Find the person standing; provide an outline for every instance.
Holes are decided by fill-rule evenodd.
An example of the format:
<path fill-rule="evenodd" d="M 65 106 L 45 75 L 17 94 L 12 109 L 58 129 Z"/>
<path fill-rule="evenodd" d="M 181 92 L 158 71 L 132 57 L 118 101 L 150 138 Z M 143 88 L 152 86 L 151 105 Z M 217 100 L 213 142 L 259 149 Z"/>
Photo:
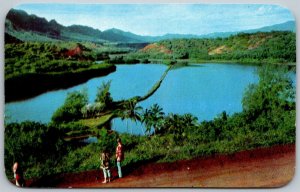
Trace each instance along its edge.
<path fill-rule="evenodd" d="M 119 178 L 122 178 L 122 174 L 121 163 L 124 159 L 124 155 L 123 146 L 120 138 L 117 139 L 118 144 L 116 148 L 116 156 L 117 162 L 118 174 Z"/>
<path fill-rule="evenodd" d="M 101 183 L 106 183 L 110 182 L 111 175 L 110 170 L 110 164 L 109 160 L 110 162 L 109 154 L 106 149 L 101 153 L 100 157 L 101 165 L 102 171 L 103 169 L 104 181 Z"/>
<path fill-rule="evenodd" d="M 23 175 L 23 171 L 20 166 L 18 162 L 15 162 L 13 166 L 13 170 L 15 181 L 16 186 L 20 187 L 24 187 L 25 183 L 25 181 Z"/>

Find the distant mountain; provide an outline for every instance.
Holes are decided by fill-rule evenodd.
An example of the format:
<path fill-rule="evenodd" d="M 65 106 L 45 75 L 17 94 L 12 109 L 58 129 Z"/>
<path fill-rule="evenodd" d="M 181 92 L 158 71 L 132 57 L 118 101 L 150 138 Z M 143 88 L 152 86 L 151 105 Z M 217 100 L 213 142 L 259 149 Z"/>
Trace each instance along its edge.
<path fill-rule="evenodd" d="M 108 30 L 102 31 L 87 26 L 77 25 L 68 26 L 68 27 L 62 25 L 53 20 L 48 21 L 44 18 L 39 17 L 35 15 L 30 15 L 22 10 L 11 9 L 7 15 L 5 23 L 5 32 L 11 37 L 13 37 L 22 41 L 56 41 L 61 40 L 66 41 L 70 40 L 77 41 L 87 41 L 99 43 L 107 42 L 122 43 L 141 43 L 152 42 L 169 39 L 179 39 L 202 38 L 208 38 L 227 37 L 241 32 L 248 33 L 276 31 L 295 31 L 295 21 L 290 21 L 280 24 L 278 24 L 257 29 L 233 32 L 221 32 L 202 35 L 180 34 L 168 34 L 161 36 L 143 36 L 113 28 Z"/>
<path fill-rule="evenodd" d="M 287 22 L 279 24 L 271 25 L 273 26 L 268 26 L 257 29 L 249 30 L 248 30 L 244 32 L 252 33 L 259 32 L 257 31 L 263 32 L 280 31 L 289 31 L 296 32 L 296 28 L 295 21 L 287 21 Z"/>
<path fill-rule="evenodd" d="M 61 39 L 64 40 L 86 41 L 94 42 L 98 43 L 105 42 L 107 41 L 105 39 L 101 39 L 100 37 L 102 33 L 100 30 L 92 28 L 92 27 L 77 25 L 71 25 L 73 26 L 64 27 L 62 28 L 61 33 Z"/>
<path fill-rule="evenodd" d="M 199 35 L 187 34 L 166 34 L 162 36 L 144 36 L 146 40 L 150 41 L 148 42 L 153 42 L 162 40 L 171 39 L 185 39 L 196 38 L 200 38 L 200 36 Z"/>
<path fill-rule="evenodd" d="M 296 30 L 296 28 L 295 21 L 287 21 L 287 22 L 264 27 L 256 29 L 247 30 L 232 32 L 217 32 L 204 35 L 198 36 L 201 38 L 213 38 L 222 37 L 220 38 L 228 37 L 232 35 L 235 35 L 239 33 L 250 33 L 263 32 L 280 31 L 290 31 L 295 32 Z"/>
<path fill-rule="evenodd" d="M 54 20 L 48 21 L 44 18 L 39 17 L 35 15 L 28 15 L 25 11 L 21 10 L 11 9 L 7 15 L 5 23 L 5 29 L 6 33 L 24 41 L 41 41 L 64 40 L 84 41 L 97 42 L 108 42 L 131 43 L 141 43 L 149 41 L 152 41 L 150 37 L 137 35 L 129 32 L 125 32 L 121 30 L 115 28 L 103 31 L 98 30 L 91 27 L 79 25 L 73 25 L 68 27 L 61 25 Z"/>
<path fill-rule="evenodd" d="M 161 36 L 140 36 L 136 35 L 135 39 L 139 39 L 140 41 L 153 42 L 162 40 L 173 39 L 182 39 L 201 38 L 216 38 L 220 37 L 223 38 L 238 34 L 239 33 L 251 33 L 262 32 L 281 31 L 290 31 L 295 32 L 296 30 L 296 26 L 294 21 L 289 21 L 287 22 L 273 25 L 260 28 L 256 29 L 247 30 L 232 32 L 218 32 L 201 35 L 185 34 L 168 34 Z"/>
<path fill-rule="evenodd" d="M 25 11 L 19 10 L 11 9 L 7 15 L 5 25 L 5 32 L 19 39 L 26 41 L 40 41 L 63 40 L 89 41 L 100 42 L 106 41 L 96 37 L 101 34 L 101 31 L 90 27 L 77 25 L 73 25 L 68 27 L 61 25 L 54 20 L 50 20 L 49 22 L 44 18 L 39 17 L 35 15 L 28 15 Z"/>
<path fill-rule="evenodd" d="M 125 32 L 119 29 L 111 28 L 113 29 L 104 30 L 100 36 L 101 39 L 103 39 L 114 42 L 130 42 L 134 43 L 141 42 L 145 42 L 145 38 L 142 36 L 134 34 L 130 32 Z"/>
<path fill-rule="evenodd" d="M 101 35 L 103 33 L 100 30 L 92 28 L 92 27 L 77 25 L 74 25 L 67 27 L 63 30 L 66 30 L 70 32 L 74 32 L 84 35 L 97 37 Z"/>
<path fill-rule="evenodd" d="M 148 36 L 144 36 L 146 41 L 147 39 L 149 42 L 153 42 L 161 40 L 174 39 L 181 39 L 200 38 L 219 38 L 217 37 L 223 38 L 228 37 L 232 35 L 235 35 L 239 33 L 251 33 L 262 32 L 281 31 L 290 31 L 295 32 L 296 30 L 296 28 L 295 21 L 289 21 L 287 22 L 264 27 L 256 29 L 247 30 L 231 32 L 216 32 L 202 35 L 184 34 L 168 34 L 161 36 L 152 36 L 154 37 Z"/>
<path fill-rule="evenodd" d="M 34 32 L 43 34 L 47 36 L 59 37 L 60 36 L 60 32 L 63 27 L 63 26 L 58 24 L 55 20 L 51 20 L 49 23 L 45 18 L 41 18 L 35 15 L 30 15 L 30 16 L 24 11 L 11 9 L 7 15 L 6 20 L 10 21 L 14 30 L 20 31 L 21 30 Z M 10 30 L 12 30 L 11 27 Z"/>

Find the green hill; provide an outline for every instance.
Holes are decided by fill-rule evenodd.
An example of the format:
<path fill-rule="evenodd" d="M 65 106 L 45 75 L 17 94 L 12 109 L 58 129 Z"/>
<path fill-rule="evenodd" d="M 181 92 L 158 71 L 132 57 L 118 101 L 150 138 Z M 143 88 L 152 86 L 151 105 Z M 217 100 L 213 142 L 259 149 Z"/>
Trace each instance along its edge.
<path fill-rule="evenodd" d="M 241 33 L 224 38 L 210 38 L 196 39 L 198 38 L 190 39 L 181 39 L 165 40 L 150 44 L 137 52 L 127 56 L 132 58 L 139 59 L 190 59 L 200 61 L 218 60 L 232 61 L 250 63 L 296 63 L 296 35 L 292 32 L 282 32 L 278 31 L 276 32 Z"/>
<path fill-rule="evenodd" d="M 121 30 L 113 28 L 113 29 L 106 30 L 101 33 L 100 36 L 103 39 L 105 39 L 109 41 L 116 42 L 130 42 L 134 43 L 141 42 L 145 42 L 142 36 L 136 35 L 132 33 L 128 32 L 125 32 Z"/>

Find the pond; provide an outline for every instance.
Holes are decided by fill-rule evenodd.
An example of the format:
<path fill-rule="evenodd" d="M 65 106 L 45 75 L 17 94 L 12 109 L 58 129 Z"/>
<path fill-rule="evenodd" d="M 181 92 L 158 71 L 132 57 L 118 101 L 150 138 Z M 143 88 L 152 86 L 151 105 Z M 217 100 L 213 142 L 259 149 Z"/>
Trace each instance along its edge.
<path fill-rule="evenodd" d="M 166 114 L 171 113 L 176 113 L 181 114 L 190 113 L 197 117 L 199 121 L 210 120 L 219 115 L 223 110 L 230 114 L 242 111 L 242 105 L 241 103 L 244 91 L 249 84 L 258 82 L 258 77 L 255 72 L 258 66 L 231 64 L 213 64 L 191 64 L 187 66 L 171 70 L 166 77 L 161 86 L 154 95 L 138 104 L 144 108 L 148 108 L 157 102 Z M 85 83 L 67 89 L 48 92 L 27 100 L 8 103 L 5 104 L 5 122 L 20 122 L 28 120 L 46 123 L 50 121 L 53 113 L 63 104 L 68 92 L 87 89 L 90 103 L 94 101 L 98 87 L 104 82 L 111 81 L 111 93 L 114 100 L 126 99 L 135 96 L 144 96 L 160 78 L 166 69 L 167 65 L 157 64 L 138 64 L 134 65 L 117 65 L 117 71 L 103 77 L 94 78 Z M 139 123 L 118 119 L 114 119 L 112 128 L 120 132 L 127 132 L 135 134 L 142 134 L 145 127 Z"/>

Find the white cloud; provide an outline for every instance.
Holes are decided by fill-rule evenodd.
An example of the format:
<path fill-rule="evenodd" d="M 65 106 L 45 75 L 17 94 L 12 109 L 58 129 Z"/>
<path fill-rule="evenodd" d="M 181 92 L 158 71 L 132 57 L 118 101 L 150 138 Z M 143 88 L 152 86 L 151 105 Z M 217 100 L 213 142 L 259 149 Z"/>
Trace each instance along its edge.
<path fill-rule="evenodd" d="M 255 12 L 256 15 L 266 15 L 271 13 L 272 15 L 273 8 L 270 6 L 263 5 L 259 7 L 258 8 Z"/>

